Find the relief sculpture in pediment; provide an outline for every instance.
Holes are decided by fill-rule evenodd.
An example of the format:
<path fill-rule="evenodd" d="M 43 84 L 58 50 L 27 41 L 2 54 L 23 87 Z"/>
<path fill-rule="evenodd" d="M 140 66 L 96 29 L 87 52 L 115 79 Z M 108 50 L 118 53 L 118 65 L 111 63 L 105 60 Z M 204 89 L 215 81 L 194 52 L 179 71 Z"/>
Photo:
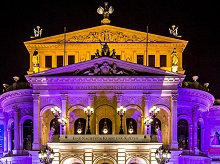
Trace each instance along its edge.
<path fill-rule="evenodd" d="M 146 37 L 138 37 L 137 35 L 133 35 L 129 36 L 123 33 L 124 32 L 116 31 L 111 31 L 107 29 L 106 29 L 99 32 L 90 32 L 89 34 L 85 35 L 71 36 L 73 37 L 69 38 L 67 42 L 101 42 L 99 41 L 106 42 L 141 42 L 146 41 Z"/>

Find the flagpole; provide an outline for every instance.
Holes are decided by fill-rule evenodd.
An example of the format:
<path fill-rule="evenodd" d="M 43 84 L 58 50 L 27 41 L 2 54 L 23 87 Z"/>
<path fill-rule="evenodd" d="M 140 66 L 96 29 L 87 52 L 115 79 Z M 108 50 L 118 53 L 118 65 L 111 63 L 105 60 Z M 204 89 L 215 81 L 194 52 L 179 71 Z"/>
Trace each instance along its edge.
<path fill-rule="evenodd" d="M 147 25 L 146 32 L 147 32 L 146 35 L 146 66 L 148 66 L 148 62 L 147 64 L 148 60 L 148 27 Z"/>
<path fill-rule="evenodd" d="M 66 27 L 64 27 L 64 67 L 66 64 Z"/>

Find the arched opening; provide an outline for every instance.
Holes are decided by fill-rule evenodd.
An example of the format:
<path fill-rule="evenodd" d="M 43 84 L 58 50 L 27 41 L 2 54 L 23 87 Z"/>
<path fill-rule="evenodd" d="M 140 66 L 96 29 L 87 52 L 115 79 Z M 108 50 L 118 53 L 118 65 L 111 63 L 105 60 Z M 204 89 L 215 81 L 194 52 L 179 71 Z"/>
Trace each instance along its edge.
<path fill-rule="evenodd" d="M 85 134 L 86 120 L 87 119 L 82 118 L 78 118 L 74 123 L 74 134 L 76 134 L 80 135 L 81 134 Z"/>
<path fill-rule="evenodd" d="M 188 124 L 187 120 L 183 119 L 180 119 L 178 122 L 178 148 L 182 150 L 183 149 L 187 149 L 188 147 Z"/>
<path fill-rule="evenodd" d="M 197 139 L 198 147 L 198 148 L 201 152 L 201 124 L 202 123 L 198 122 L 197 127 L 198 127 L 197 131 L 197 135 L 198 141 Z"/>
<path fill-rule="evenodd" d="M 28 119 L 24 121 L 23 126 L 23 148 L 26 150 L 32 150 L 33 136 L 33 121 L 30 119 Z"/>
<path fill-rule="evenodd" d="M 161 131 L 161 121 L 157 118 L 155 118 L 152 123 L 151 126 L 151 134 L 157 135 L 155 134 L 157 134 L 157 130 L 159 127 Z"/>
<path fill-rule="evenodd" d="M 108 118 L 102 118 L 99 122 L 99 134 L 112 134 L 112 121 Z M 107 131 L 104 130 L 108 129 L 107 130 Z"/>
<path fill-rule="evenodd" d="M 128 134 L 137 134 L 137 124 L 136 120 L 135 120 L 132 118 L 126 118 L 127 133 Z M 133 133 L 132 131 L 133 128 Z"/>
<path fill-rule="evenodd" d="M 12 122 L 11 125 L 11 150 L 15 149 L 14 148 L 14 122 Z"/>

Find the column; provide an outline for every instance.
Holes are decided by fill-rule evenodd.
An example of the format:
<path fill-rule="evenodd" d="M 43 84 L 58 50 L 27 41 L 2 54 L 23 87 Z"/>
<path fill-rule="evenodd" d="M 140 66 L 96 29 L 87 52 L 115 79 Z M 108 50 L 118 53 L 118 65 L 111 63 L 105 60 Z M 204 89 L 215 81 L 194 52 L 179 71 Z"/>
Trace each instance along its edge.
<path fill-rule="evenodd" d="M 12 142 L 7 139 L 9 139 L 7 129 L 8 118 L 8 114 L 6 112 L 2 113 L 4 114 L 4 152 L 8 152 L 8 142 Z"/>
<path fill-rule="evenodd" d="M 144 109 L 144 113 L 143 122 L 145 118 L 149 117 L 149 112 L 150 104 L 149 103 L 150 93 L 143 93 L 144 100 L 145 104 Z M 144 134 L 150 134 L 150 125 L 145 125 L 144 123 L 143 127 L 144 125 Z"/>
<path fill-rule="evenodd" d="M 189 126 L 189 140 L 188 145 L 190 152 L 193 150 L 193 132 L 192 131 L 193 127 L 191 123 Z"/>
<path fill-rule="evenodd" d="M 32 146 L 33 150 L 37 150 L 40 149 L 41 144 L 40 143 L 40 122 L 39 124 L 40 118 L 40 95 L 36 93 L 34 94 L 32 94 L 33 98 L 33 131 L 34 129 L 33 138 L 33 144 Z"/>
<path fill-rule="evenodd" d="M 94 124 L 93 117 L 90 116 L 90 120 L 89 125 L 90 123 L 90 129 L 93 135 L 94 134 L 99 133 L 99 131 L 94 132 L 96 131 L 93 130 L 99 130 L 97 129 L 96 128 L 96 122 L 98 126 L 98 122 L 96 121 L 94 125 L 93 122 Z M 89 99 L 88 103 L 90 107 L 94 108 L 95 104 L 94 105 L 95 101 L 94 102 L 96 94 L 97 93 L 93 93 L 91 92 L 89 93 L 88 94 Z M 95 113 L 95 108 L 94 111 Z"/>
<path fill-rule="evenodd" d="M 117 104 L 116 104 L 116 113 L 117 113 L 117 108 L 121 106 L 121 98 L 122 98 L 122 93 L 119 92 L 119 93 L 115 93 L 115 96 L 116 96 L 116 101 L 117 101 Z M 116 125 L 117 127 L 115 127 L 115 132 L 116 132 L 115 134 L 118 134 L 119 131 L 119 127 L 120 127 L 120 120 L 117 119 L 117 118 L 115 120 L 118 120 L 117 122 L 119 122 L 119 125 L 116 123 Z M 117 117 L 117 114 L 116 114 L 116 117 Z M 124 128 L 123 131 L 124 131 Z M 117 125 L 118 125 L 118 126 Z M 124 127 L 124 126 L 123 126 Z M 117 127 L 118 127 L 118 128 Z M 114 128 L 113 129 L 114 129 Z M 116 130 L 117 130 L 117 131 Z"/>
<path fill-rule="evenodd" d="M 193 153 L 197 154 L 199 153 L 198 144 L 198 112 L 199 106 L 194 106 L 192 110 L 193 110 L 193 148 L 195 152 Z"/>
<path fill-rule="evenodd" d="M 171 132 L 172 134 L 171 144 L 171 148 L 176 149 L 178 148 L 177 135 L 177 102 L 178 94 L 176 93 L 172 93 L 171 98 L 172 98 L 171 103 L 172 121 L 171 119 L 172 123 L 171 122 L 172 130 Z"/>
<path fill-rule="evenodd" d="M 8 129 L 7 133 L 8 139 L 8 151 L 12 151 L 12 136 L 11 129 L 12 128 Z"/>
<path fill-rule="evenodd" d="M 11 107 L 13 108 L 14 112 L 14 150 L 15 150 L 13 154 L 17 154 L 19 149 L 20 149 L 19 146 L 19 139 L 20 141 L 19 137 L 20 139 L 19 126 L 19 120 L 18 115 L 20 110 L 21 109 L 16 106 Z"/>
<path fill-rule="evenodd" d="M 67 107 L 67 101 L 68 95 L 64 93 L 62 95 L 61 93 L 62 107 L 61 111 L 62 109 L 61 118 L 64 118 L 68 120 L 66 121 L 70 121 L 67 119 L 66 111 Z M 67 125 L 61 125 L 62 127 L 60 129 L 61 132 L 59 133 L 65 135 L 67 134 L 67 127 L 66 129 Z"/>

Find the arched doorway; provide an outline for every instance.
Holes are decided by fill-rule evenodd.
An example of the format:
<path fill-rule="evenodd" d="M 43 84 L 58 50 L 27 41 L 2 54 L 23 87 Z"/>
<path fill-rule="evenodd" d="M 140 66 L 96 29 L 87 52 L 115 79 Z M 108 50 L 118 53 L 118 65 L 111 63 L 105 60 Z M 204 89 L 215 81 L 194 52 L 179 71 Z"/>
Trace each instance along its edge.
<path fill-rule="evenodd" d="M 112 121 L 108 118 L 102 118 L 99 122 L 99 134 L 112 134 Z M 104 130 L 107 129 L 107 133 L 104 132 L 103 130 Z"/>

